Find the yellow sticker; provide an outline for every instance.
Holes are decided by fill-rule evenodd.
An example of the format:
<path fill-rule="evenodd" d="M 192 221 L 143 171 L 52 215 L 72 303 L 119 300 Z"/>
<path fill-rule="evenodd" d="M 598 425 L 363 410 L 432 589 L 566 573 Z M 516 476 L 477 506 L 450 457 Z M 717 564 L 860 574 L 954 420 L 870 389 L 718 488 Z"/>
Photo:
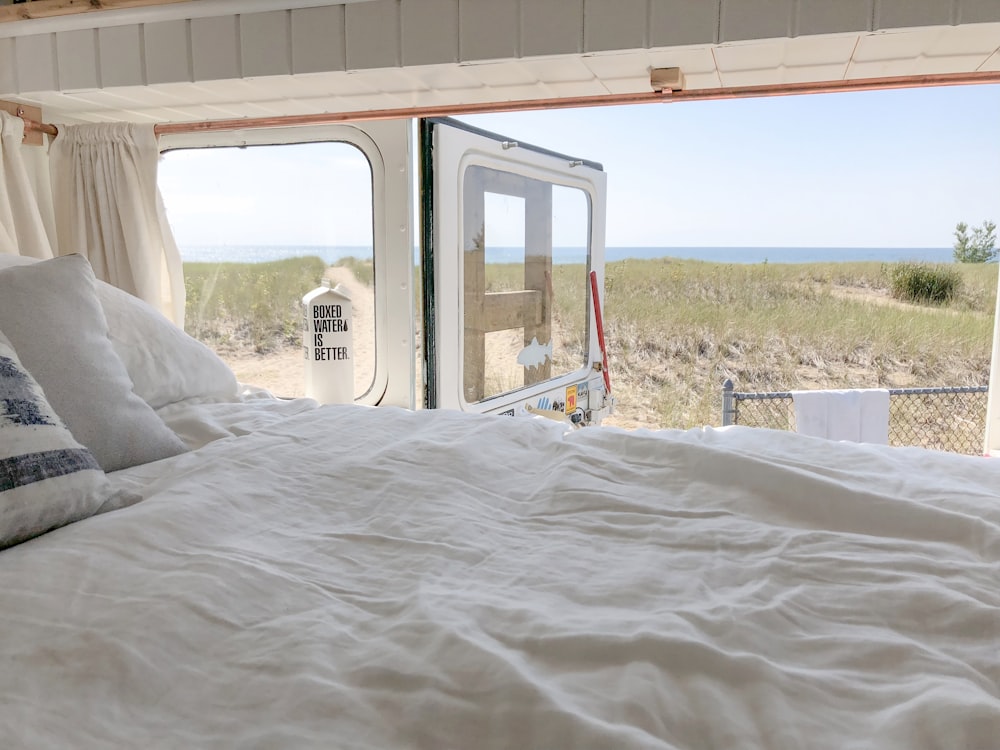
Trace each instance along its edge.
<path fill-rule="evenodd" d="M 576 409 L 577 403 L 577 385 L 573 385 L 566 388 L 565 407 L 565 413 L 570 414 Z"/>

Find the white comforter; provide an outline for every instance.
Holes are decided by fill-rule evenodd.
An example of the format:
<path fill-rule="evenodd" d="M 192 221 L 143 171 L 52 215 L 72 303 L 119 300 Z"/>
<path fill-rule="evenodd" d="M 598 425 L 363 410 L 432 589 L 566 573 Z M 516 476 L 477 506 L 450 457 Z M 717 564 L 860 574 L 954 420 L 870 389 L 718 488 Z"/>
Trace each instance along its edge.
<path fill-rule="evenodd" d="M 608 427 L 569 431 L 552 421 L 352 407 L 302 408 L 254 422 L 199 450 L 115 476 L 146 498 L 132 507 L 89 519 L 0 553 L 0 745 L 4 748 L 679 748 L 739 750 L 754 748 L 994 748 L 1000 736 L 1000 460 L 847 444 L 747 428 L 629 433 Z M 218 425 L 235 415 L 218 406 Z"/>

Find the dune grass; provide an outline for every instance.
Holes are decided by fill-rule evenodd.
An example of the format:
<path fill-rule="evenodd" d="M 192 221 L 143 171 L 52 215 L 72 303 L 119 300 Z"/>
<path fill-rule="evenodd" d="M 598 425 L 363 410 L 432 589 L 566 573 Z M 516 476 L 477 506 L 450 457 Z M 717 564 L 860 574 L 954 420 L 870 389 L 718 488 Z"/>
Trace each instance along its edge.
<path fill-rule="evenodd" d="M 347 256 L 337 261 L 335 265 L 345 267 L 349 269 L 355 278 L 366 286 L 371 287 L 374 283 L 374 265 L 371 258 L 357 258 L 353 256 Z"/>
<path fill-rule="evenodd" d="M 286 346 L 301 346 L 302 316 L 301 300 L 303 295 L 320 284 L 326 265 L 319 257 L 302 257 L 264 263 L 184 263 L 186 297 L 185 329 L 192 336 L 221 351 L 248 349 L 261 355 Z"/>
<path fill-rule="evenodd" d="M 605 319 L 612 378 L 618 383 L 620 414 L 639 416 L 643 411 L 664 426 L 687 427 L 720 423 L 720 388 L 728 378 L 742 391 L 780 391 L 809 388 L 958 386 L 986 384 L 988 378 L 997 276 L 997 266 L 972 265 L 956 266 L 963 283 L 956 299 L 949 305 L 924 306 L 893 301 L 888 294 L 890 267 L 877 263 L 727 265 L 694 261 L 661 259 L 610 263 L 606 270 Z"/>
<path fill-rule="evenodd" d="M 781 391 L 812 388 L 964 386 L 985 384 L 988 380 L 997 280 L 996 265 L 958 264 L 952 268 L 962 277 L 956 297 L 945 305 L 920 305 L 894 300 L 889 293 L 892 266 L 877 263 L 777 264 L 732 265 L 671 259 L 621 261 L 607 264 L 604 315 L 612 382 L 621 424 L 687 428 L 721 423 L 721 387 L 727 378 L 741 391 Z M 325 266 L 319 258 L 303 258 L 260 264 L 185 264 L 188 299 L 187 331 L 217 348 L 250 350 L 262 354 L 300 344 L 301 296 L 319 284 Z M 581 295 L 587 281 L 584 267 L 576 265 L 553 266 L 556 325 L 563 331 L 580 330 L 587 311 Z M 521 288 L 524 267 L 511 264 L 486 269 L 490 291 Z M 562 348 L 575 370 L 585 340 L 567 338 Z M 371 282 L 371 264 L 344 261 L 362 281 Z"/>
<path fill-rule="evenodd" d="M 184 271 L 187 300 L 185 328 L 189 334 L 222 351 L 249 350 L 259 354 L 266 354 L 288 346 L 301 346 L 302 307 L 301 302 L 303 295 L 321 283 L 326 265 L 320 257 L 305 256 L 264 263 L 184 263 Z M 372 286 L 374 274 L 371 260 L 345 257 L 336 264 L 345 266 L 364 284 Z"/>

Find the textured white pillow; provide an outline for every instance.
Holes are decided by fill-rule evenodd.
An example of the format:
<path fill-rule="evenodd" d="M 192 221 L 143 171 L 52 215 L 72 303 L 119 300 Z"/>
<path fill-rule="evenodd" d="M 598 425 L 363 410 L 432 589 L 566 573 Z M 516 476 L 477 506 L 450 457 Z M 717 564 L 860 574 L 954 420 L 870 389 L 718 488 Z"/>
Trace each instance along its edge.
<path fill-rule="evenodd" d="M 28 265 L 39 262 L 39 259 L 26 256 L 16 255 L 8 253 L 0 253 L 0 270 L 13 266 Z"/>
<path fill-rule="evenodd" d="M 0 327 L 13 345 L 23 365 L 40 384 L 55 411 L 78 441 L 90 450 L 106 472 L 153 461 L 183 452 L 186 448 L 146 402 L 133 392 L 133 384 L 123 363 L 111 344 L 105 317 L 96 292 L 96 280 L 88 261 L 78 254 L 0 270 Z"/>
<path fill-rule="evenodd" d="M 208 347 L 184 332 L 153 307 L 133 295 L 98 280 L 97 293 L 108 323 L 110 337 L 115 350 L 124 363 L 133 382 L 134 392 L 155 409 L 176 402 L 192 399 L 215 402 L 236 401 L 239 397 L 239 384 L 233 371 Z"/>
<path fill-rule="evenodd" d="M 60 526 L 82 519 L 110 506 L 117 507 L 131 501 L 111 491 L 110 483 L 93 455 L 75 440 L 48 403 L 41 388 L 22 365 L 9 341 L 0 332 L 0 548 L 8 547 Z"/>
<path fill-rule="evenodd" d="M 239 385 L 235 374 L 211 349 L 187 334 L 150 305 L 130 294 L 97 279 L 97 294 L 108 323 L 109 335 L 116 352 L 122 360 L 133 383 L 134 392 L 156 410 L 168 404 L 193 399 L 211 402 L 235 401 L 239 399 Z M 0 268 L 32 264 L 37 259 L 0 254 Z"/>

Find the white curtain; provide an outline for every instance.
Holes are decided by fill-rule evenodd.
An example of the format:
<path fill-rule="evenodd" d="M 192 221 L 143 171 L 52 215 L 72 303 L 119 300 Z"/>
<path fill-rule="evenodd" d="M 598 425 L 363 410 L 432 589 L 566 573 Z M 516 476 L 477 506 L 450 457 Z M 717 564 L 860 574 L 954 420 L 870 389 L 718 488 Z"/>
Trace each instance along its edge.
<path fill-rule="evenodd" d="M 24 120 L 0 110 L 0 253 L 16 254 L 39 258 L 49 258 L 54 255 L 49 236 L 52 224 L 52 210 L 48 186 L 43 169 L 28 170 L 25 162 L 36 161 L 44 150 L 37 146 L 23 146 Z"/>
<path fill-rule="evenodd" d="M 184 304 L 184 284 L 180 254 L 168 224 L 156 181 L 159 156 L 153 126 L 125 123 L 102 123 L 83 125 L 62 125 L 50 148 L 50 167 L 59 254 L 81 253 L 89 259 L 96 276 L 148 302 L 179 326 L 183 328 Z"/>

